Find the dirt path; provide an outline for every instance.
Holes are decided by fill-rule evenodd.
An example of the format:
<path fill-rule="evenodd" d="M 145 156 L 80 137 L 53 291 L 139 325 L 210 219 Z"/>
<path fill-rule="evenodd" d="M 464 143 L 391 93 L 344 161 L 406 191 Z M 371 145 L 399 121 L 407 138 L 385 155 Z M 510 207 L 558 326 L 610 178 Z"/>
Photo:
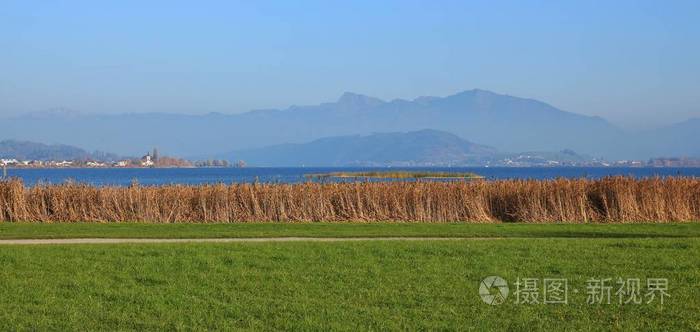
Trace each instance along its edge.
<path fill-rule="evenodd" d="M 445 241 L 468 240 L 488 240 L 503 239 L 498 237 L 482 238 L 476 238 L 472 237 L 466 238 L 424 237 L 340 237 L 336 238 L 328 237 L 272 237 L 268 238 L 197 238 L 175 239 L 137 238 L 82 238 L 60 239 L 14 239 L 0 240 L 0 245 L 29 245 L 52 244 L 109 244 L 132 243 L 226 243 L 276 242 L 300 242 L 304 241 L 317 242 L 367 241 Z"/>

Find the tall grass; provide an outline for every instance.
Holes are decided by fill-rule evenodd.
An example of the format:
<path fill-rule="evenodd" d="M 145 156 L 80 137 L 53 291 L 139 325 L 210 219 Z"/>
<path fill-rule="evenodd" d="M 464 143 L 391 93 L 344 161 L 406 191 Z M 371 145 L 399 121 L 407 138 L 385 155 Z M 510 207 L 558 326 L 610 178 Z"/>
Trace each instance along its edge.
<path fill-rule="evenodd" d="M 435 182 L 430 181 L 278 184 L 188 185 L 101 187 L 72 183 L 26 187 L 19 179 L 0 181 L 0 221 L 55 222 L 112 222 L 143 221 L 164 223 L 183 222 L 240 222 L 365 221 L 449 222 L 454 221 L 487 222 L 683 222 L 700 220 L 700 179 L 680 177 L 637 179 L 626 177 L 611 177 L 598 180 L 580 179 Z"/>
<path fill-rule="evenodd" d="M 453 179 L 457 178 L 470 179 L 481 179 L 484 177 L 472 172 L 443 172 L 421 171 L 372 171 L 370 172 L 337 172 L 314 174 L 306 174 L 305 177 L 313 179 L 338 178 L 372 178 L 395 179 L 429 179 L 433 178 L 436 179 L 440 178 Z"/>

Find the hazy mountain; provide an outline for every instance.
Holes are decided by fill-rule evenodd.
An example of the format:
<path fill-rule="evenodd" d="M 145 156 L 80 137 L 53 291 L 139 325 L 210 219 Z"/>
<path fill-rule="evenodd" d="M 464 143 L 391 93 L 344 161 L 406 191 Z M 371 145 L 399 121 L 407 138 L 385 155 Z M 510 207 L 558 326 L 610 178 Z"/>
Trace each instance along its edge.
<path fill-rule="evenodd" d="M 663 127 L 642 132 L 634 136 L 633 143 L 630 148 L 635 155 L 642 156 L 649 155 L 655 157 L 678 157 L 682 156 L 693 157 L 700 157 L 700 118 L 694 118 L 683 122 Z"/>
<path fill-rule="evenodd" d="M 8 138 L 71 144 L 133 156 L 156 146 L 165 153 L 184 156 L 213 156 L 226 151 L 254 148 L 287 143 L 302 143 L 325 137 L 352 135 L 365 135 L 377 132 L 404 132 L 430 128 L 449 132 L 496 148 L 502 151 L 556 151 L 571 149 L 581 153 L 610 158 L 645 158 L 657 156 L 659 150 L 672 151 L 664 145 L 693 140 L 692 131 L 659 131 L 657 135 L 663 135 L 653 149 L 644 135 L 628 135 L 601 118 L 565 112 L 543 102 L 478 90 L 471 90 L 444 97 L 421 97 L 411 100 L 383 101 L 379 99 L 350 93 L 343 94 L 337 101 L 313 106 L 293 106 L 283 110 L 260 110 L 237 114 L 212 113 L 204 115 L 165 114 L 161 113 L 102 115 L 68 112 L 28 115 L 0 121 L 0 139 Z M 674 145 L 674 153 L 683 154 L 696 147 L 685 145 Z"/>
<path fill-rule="evenodd" d="M 57 144 L 55 145 L 48 145 L 34 142 L 10 140 L 0 141 L 0 158 L 7 159 L 30 160 L 40 160 L 44 161 L 51 160 L 57 161 L 62 160 L 94 160 L 111 161 L 115 160 L 119 157 L 113 154 L 98 152 L 88 152 L 84 150 L 73 146 Z"/>
<path fill-rule="evenodd" d="M 433 130 L 423 130 L 405 133 L 380 133 L 363 136 L 359 135 L 324 138 L 303 144 L 284 144 L 261 148 L 236 151 L 226 154 L 220 157 L 233 161 L 241 159 L 254 166 L 370 166 L 374 165 L 417 166 L 467 164 L 473 164 L 478 161 L 495 155 L 496 150 L 490 147 L 472 143 L 450 133 Z"/>

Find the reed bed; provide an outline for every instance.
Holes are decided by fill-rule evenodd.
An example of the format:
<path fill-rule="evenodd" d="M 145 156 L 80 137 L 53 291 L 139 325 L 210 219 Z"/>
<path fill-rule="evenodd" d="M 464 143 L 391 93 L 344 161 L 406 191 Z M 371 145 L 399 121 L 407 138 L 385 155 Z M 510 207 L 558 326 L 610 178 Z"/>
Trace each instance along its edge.
<path fill-rule="evenodd" d="M 461 179 L 481 179 L 484 177 L 472 172 L 444 172 L 422 171 L 372 171 L 370 172 L 337 172 L 314 174 L 306 174 L 305 177 L 312 179 L 343 178 L 369 178 L 392 179 Z"/>
<path fill-rule="evenodd" d="M 136 184 L 128 187 L 99 187 L 75 183 L 51 185 L 24 186 L 21 180 L 15 179 L 0 181 L 0 222 L 127 222 L 138 221 L 164 223 L 247 222 L 364 222 L 387 221 L 422 222 L 497 222 L 586 223 L 687 222 L 700 220 L 700 179 L 683 177 L 635 179 L 627 177 L 609 177 L 599 180 L 579 179 L 476 181 L 433 182 L 429 181 L 278 184 L 237 184 L 141 186 Z"/>

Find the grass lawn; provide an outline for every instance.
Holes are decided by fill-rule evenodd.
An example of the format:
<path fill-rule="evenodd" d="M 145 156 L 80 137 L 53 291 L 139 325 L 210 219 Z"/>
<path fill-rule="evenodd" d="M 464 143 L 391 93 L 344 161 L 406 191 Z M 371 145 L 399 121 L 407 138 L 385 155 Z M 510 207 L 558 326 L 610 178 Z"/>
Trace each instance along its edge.
<path fill-rule="evenodd" d="M 33 223 L 0 223 L 0 239 L 16 239 L 81 238 L 212 238 L 289 237 L 475 237 L 581 237 L 587 238 L 700 237 L 700 223 L 672 224 L 515 224 L 511 223 L 495 224 L 450 223 L 444 224 L 410 223 L 251 223 L 227 224 L 162 224 L 140 223 L 55 223 L 51 224 Z"/>
<path fill-rule="evenodd" d="M 131 244 L 103 245 L 0 245 L 0 330 L 141 330 L 184 329 L 315 330 L 457 329 L 498 330 L 700 330 L 700 238 L 697 224 L 673 225 L 482 225 L 453 224 L 441 225 L 389 224 L 367 225 L 329 224 L 277 225 L 183 225 L 1 224 L 2 236 L 77 237 L 104 233 L 111 237 L 123 236 L 160 237 L 264 236 L 398 236 L 459 236 L 538 237 L 484 240 L 331 242 Z M 518 278 L 565 278 L 569 284 L 568 304 L 516 304 L 513 292 Z M 640 278 L 644 294 L 648 278 L 667 278 L 669 297 L 646 304 L 618 304 L 616 278 Z M 494 274 L 508 281 L 511 293 L 504 304 L 494 306 L 485 304 L 478 295 L 481 280 Z M 612 278 L 611 304 L 587 304 L 587 282 L 591 278 Z"/>

